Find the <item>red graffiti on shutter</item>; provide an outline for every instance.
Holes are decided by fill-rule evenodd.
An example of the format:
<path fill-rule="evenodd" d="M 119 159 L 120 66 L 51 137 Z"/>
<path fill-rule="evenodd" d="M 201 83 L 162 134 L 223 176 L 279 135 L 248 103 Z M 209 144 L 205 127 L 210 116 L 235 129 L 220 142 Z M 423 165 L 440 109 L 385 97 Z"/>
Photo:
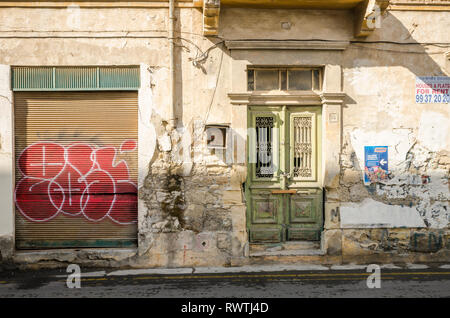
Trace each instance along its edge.
<path fill-rule="evenodd" d="M 82 216 L 90 221 L 97 222 L 107 218 L 118 224 L 128 224 L 137 222 L 137 187 L 130 179 L 129 170 L 126 161 L 122 160 L 116 164 L 117 149 L 111 146 L 99 148 L 83 143 L 75 143 L 65 147 L 53 142 L 40 142 L 31 145 L 22 152 L 18 159 L 18 165 L 23 177 L 17 184 L 15 192 L 15 202 L 18 209 L 28 220 L 36 222 L 45 222 L 51 220 L 60 213 L 74 217 Z M 135 151 L 137 143 L 133 140 L 128 140 L 121 144 L 121 152 Z"/>
<path fill-rule="evenodd" d="M 25 176 L 44 179 L 52 179 L 63 170 L 65 163 L 65 151 L 63 147 L 55 143 L 47 142 L 44 142 L 31 145 L 24 150 L 20 156 L 18 161 L 19 169 Z"/>
<path fill-rule="evenodd" d="M 131 139 L 127 140 L 126 140 L 121 144 L 120 149 L 120 153 L 129 152 L 130 152 L 134 151 L 137 147 L 137 143 L 135 140 Z"/>
<path fill-rule="evenodd" d="M 94 152 L 95 156 L 95 160 L 99 167 L 101 169 L 110 173 L 113 178 L 116 182 L 121 181 L 125 181 L 129 179 L 128 167 L 125 161 L 121 161 L 115 165 L 116 149 L 115 147 L 106 147 L 98 149 Z"/>

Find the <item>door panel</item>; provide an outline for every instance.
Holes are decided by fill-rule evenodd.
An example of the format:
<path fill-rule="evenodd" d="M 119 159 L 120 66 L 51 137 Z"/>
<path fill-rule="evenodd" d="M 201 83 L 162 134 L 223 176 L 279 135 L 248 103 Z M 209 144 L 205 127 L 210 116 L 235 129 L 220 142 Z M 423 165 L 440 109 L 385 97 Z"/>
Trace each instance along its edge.
<path fill-rule="evenodd" d="M 320 232 L 315 229 L 301 228 L 288 228 L 287 231 L 287 240 L 290 241 L 299 241 L 303 240 L 310 241 L 319 241 L 320 239 Z"/>
<path fill-rule="evenodd" d="M 314 200 L 316 199 L 309 196 L 301 195 L 292 195 L 290 198 L 289 216 L 289 220 L 290 224 L 301 223 L 308 223 L 315 222 L 316 218 L 317 211 L 315 205 L 316 207 Z"/>
<path fill-rule="evenodd" d="M 282 234 L 280 229 L 264 229 L 252 228 L 249 230 L 250 240 L 252 242 L 258 242 L 273 243 L 277 243 L 282 241 L 281 234 Z"/>
<path fill-rule="evenodd" d="M 287 240 L 319 240 L 322 227 L 323 214 L 322 213 L 322 191 L 317 189 L 310 189 L 308 190 L 298 191 L 298 193 L 294 194 L 289 197 L 289 207 L 286 212 L 288 221 L 287 228 Z"/>
<path fill-rule="evenodd" d="M 248 178 L 246 185 L 247 211 L 247 225 L 251 242 L 281 242 L 289 240 L 319 240 L 323 222 L 322 209 L 322 190 L 320 186 L 320 172 L 321 107 L 292 107 L 282 106 L 272 107 L 250 106 L 248 116 L 249 129 L 249 136 L 248 151 L 249 155 Z"/>
<path fill-rule="evenodd" d="M 283 208 L 283 200 L 282 195 L 271 194 L 271 191 L 257 190 L 253 190 L 250 201 L 250 215 L 251 219 L 250 228 L 250 236 L 254 241 L 275 242 L 280 242 L 282 238 Z"/>
<path fill-rule="evenodd" d="M 256 224 L 278 224 L 278 217 L 280 212 L 279 209 L 279 200 L 273 197 L 269 198 L 262 196 L 252 195 L 252 222 Z"/>

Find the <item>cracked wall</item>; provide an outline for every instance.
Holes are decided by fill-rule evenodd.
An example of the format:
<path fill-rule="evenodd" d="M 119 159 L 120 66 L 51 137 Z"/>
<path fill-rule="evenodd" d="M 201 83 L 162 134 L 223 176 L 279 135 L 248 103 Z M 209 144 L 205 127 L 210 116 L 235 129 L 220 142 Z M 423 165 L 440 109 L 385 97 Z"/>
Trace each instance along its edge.
<path fill-rule="evenodd" d="M 13 205 L 13 177 L 11 172 L 13 169 L 13 160 L 12 156 L 13 152 L 12 135 L 12 94 L 10 86 L 10 66 L 0 64 L 0 200 L 1 204 L 0 209 L 0 262 L 10 261 L 14 250 L 14 242 L 13 215 L 12 211 Z"/>
<path fill-rule="evenodd" d="M 386 44 L 381 48 L 371 50 L 366 47 L 348 50 L 347 65 L 344 70 L 344 89 L 350 98 L 344 111 L 343 146 L 341 157 L 340 187 L 333 195 L 340 203 L 340 226 L 343 230 L 342 245 L 344 253 L 365 255 L 377 251 L 401 254 L 413 252 L 426 253 L 445 251 L 448 258 L 449 244 L 433 244 L 434 236 L 445 242 L 450 224 L 449 158 L 450 140 L 448 124 L 450 116 L 448 104 L 416 104 L 414 97 L 415 76 L 449 76 L 446 67 L 445 56 L 437 53 L 431 54 L 412 44 L 408 51 Z M 429 14 L 405 12 L 389 12 L 383 21 L 383 30 L 376 30 L 369 40 L 385 39 L 401 40 L 415 43 L 431 39 L 438 42 L 446 38 L 436 28 L 437 24 L 429 23 L 434 18 L 438 22 L 444 13 Z M 364 146 L 388 146 L 389 168 L 388 178 L 371 184 L 363 184 L 364 160 Z M 380 234 L 403 237 L 401 243 L 393 243 Z M 414 35 L 408 32 L 408 27 L 414 25 Z M 414 243 L 417 236 L 420 243 Z M 397 25 L 403 26 L 389 29 Z"/>
<path fill-rule="evenodd" d="M 138 249 L 136 254 L 110 263 L 138 266 L 221 266 L 230 264 L 232 256 L 242 257 L 246 240 L 245 213 L 241 185 L 245 177 L 244 160 L 226 164 L 229 153 L 212 152 L 206 148 L 204 124 L 224 124 L 231 126 L 234 120 L 241 121 L 242 114 L 233 113 L 228 97 L 229 56 L 217 39 L 207 39 L 202 36 L 202 13 L 193 8 L 177 9 L 175 31 L 176 84 L 175 115 L 179 120 L 175 129 L 167 127 L 169 101 L 167 97 L 169 85 L 168 39 L 165 33 L 169 22 L 167 8 L 124 8 L 113 10 L 106 8 L 82 8 L 78 10 L 64 10 L 48 8 L 1 8 L 0 12 L 3 37 L 0 41 L 0 63 L 6 64 L 1 71 L 1 84 L 10 84 L 9 65 L 97 65 L 101 56 L 101 65 L 140 65 L 141 85 L 139 92 L 139 129 L 138 148 L 139 154 Z M 7 99 L 1 98 L 0 158 L 1 168 L 7 171 L 5 181 L 0 172 L 0 187 L 12 188 L 12 134 L 10 122 L 12 118 L 11 104 Z M 1 214 L 0 235 L 7 234 L 7 241 L 0 240 L 3 259 L 12 256 L 18 261 L 29 261 L 33 258 L 23 258 L 14 251 L 12 238 L 14 229 L 12 205 L 10 209 Z M 245 149 L 241 130 L 247 126 L 245 120 L 242 125 L 236 122 L 230 130 L 230 141 L 234 139 L 233 147 Z M 95 253 L 85 256 L 75 252 L 81 262 L 93 263 L 87 259 L 102 258 Z M 48 253 L 49 262 L 63 261 L 67 258 Z M 2 203 L 12 199 L 9 191 L 0 191 L 7 198 Z M 4 91 L 10 101 L 12 96 L 9 86 Z"/>
<path fill-rule="evenodd" d="M 149 172 L 140 191 L 140 198 L 146 207 L 146 212 L 139 224 L 139 243 L 141 256 L 153 265 L 169 267 L 183 266 L 214 265 L 219 266 L 230 265 L 232 256 L 243 257 L 244 242 L 235 234 L 242 230 L 241 226 L 245 221 L 245 210 L 240 186 L 246 175 L 237 176 L 239 168 L 226 163 L 227 150 L 207 149 L 205 127 L 202 119 L 194 120 L 192 125 L 184 129 L 170 128 L 160 116 L 153 116 L 152 122 L 159 136 L 157 140 L 157 149 L 153 160 L 150 164 Z M 242 221 L 236 224 L 236 218 Z"/>
<path fill-rule="evenodd" d="M 141 64 L 141 87 L 139 94 L 139 184 L 138 252 L 128 251 L 125 257 L 97 252 L 70 255 L 53 253 L 35 258 L 15 255 L 18 262 L 48 261 L 63 262 L 78 260 L 145 267 L 220 266 L 233 264 L 233 258 L 245 258 L 248 241 L 242 184 L 246 178 L 246 109 L 239 105 L 231 105 L 227 94 L 233 91 L 245 91 L 246 83 L 241 73 L 238 79 L 232 70 L 234 64 L 252 61 L 259 65 L 328 65 L 326 72 L 334 72 L 343 82 L 342 88 L 334 80 L 326 84 L 346 94 L 342 113 L 333 110 L 342 122 L 342 146 L 339 166 L 328 167 L 329 181 L 324 208 L 325 220 L 323 246 L 328 255 L 377 255 L 384 252 L 401 255 L 411 253 L 442 253 L 448 250 L 450 141 L 448 129 L 449 111 L 448 104 L 416 104 L 414 98 L 415 76 L 448 75 L 448 58 L 436 47 L 423 48 L 418 42 L 448 42 L 448 12 L 388 12 L 382 21 L 382 28 L 375 30 L 366 41 L 401 41 L 415 44 L 407 47 L 386 43 L 369 44 L 353 43 L 344 51 L 318 50 L 313 54 L 308 50 L 241 51 L 233 58 L 219 39 L 209 39 L 202 36 L 202 13 L 194 8 L 177 9 L 176 36 L 176 94 L 175 113 L 179 124 L 173 129 L 167 124 L 170 105 L 168 95 L 169 69 L 167 31 L 168 17 L 166 8 L 81 9 L 79 23 L 74 25 L 64 9 L 1 8 L 0 24 L 4 38 L 0 39 L 0 84 L 0 196 L 3 207 L 0 225 L 0 249 L 3 260 L 13 255 L 12 162 L 11 99 L 9 65 L 96 65 L 100 63 L 106 65 Z M 252 10 L 250 17 L 246 8 L 222 8 L 220 34 L 226 39 L 310 39 L 311 32 L 326 40 L 348 41 L 352 39 L 352 13 L 347 11 L 287 10 Z M 389 179 L 372 185 L 362 183 L 364 145 L 389 145 Z M 227 152 L 206 148 L 206 124 L 219 124 L 229 126 L 231 144 Z M 337 152 L 326 160 L 334 163 Z M 287 30 L 281 26 L 287 22 L 293 27 Z"/>

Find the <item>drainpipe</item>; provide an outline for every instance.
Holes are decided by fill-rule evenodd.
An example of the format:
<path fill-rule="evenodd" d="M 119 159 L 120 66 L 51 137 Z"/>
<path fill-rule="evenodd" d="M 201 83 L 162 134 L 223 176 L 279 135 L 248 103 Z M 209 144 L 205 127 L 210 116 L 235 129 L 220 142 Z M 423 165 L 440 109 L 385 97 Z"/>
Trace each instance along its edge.
<path fill-rule="evenodd" d="M 169 47 L 170 71 L 169 87 L 170 95 L 169 99 L 170 101 L 169 105 L 168 122 L 170 128 L 176 127 L 175 107 L 176 103 L 175 88 L 175 59 L 174 61 L 175 56 L 174 51 L 175 51 L 174 38 L 175 14 L 174 16 L 175 6 L 175 0 L 169 0 L 169 23 L 168 27 Z"/>

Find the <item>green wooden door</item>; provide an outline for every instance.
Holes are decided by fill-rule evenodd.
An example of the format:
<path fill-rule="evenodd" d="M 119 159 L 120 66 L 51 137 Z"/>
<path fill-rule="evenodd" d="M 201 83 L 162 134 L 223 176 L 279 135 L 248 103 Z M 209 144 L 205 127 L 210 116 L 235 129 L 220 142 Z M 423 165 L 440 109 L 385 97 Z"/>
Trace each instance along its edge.
<path fill-rule="evenodd" d="M 322 191 L 320 184 L 321 154 L 320 150 L 321 128 L 321 107 L 293 107 L 281 106 L 271 107 L 251 106 L 248 113 L 249 132 L 248 153 L 248 176 L 246 184 L 247 218 L 247 225 L 250 238 L 250 242 L 277 242 L 301 240 L 319 240 L 323 223 L 322 200 Z"/>

